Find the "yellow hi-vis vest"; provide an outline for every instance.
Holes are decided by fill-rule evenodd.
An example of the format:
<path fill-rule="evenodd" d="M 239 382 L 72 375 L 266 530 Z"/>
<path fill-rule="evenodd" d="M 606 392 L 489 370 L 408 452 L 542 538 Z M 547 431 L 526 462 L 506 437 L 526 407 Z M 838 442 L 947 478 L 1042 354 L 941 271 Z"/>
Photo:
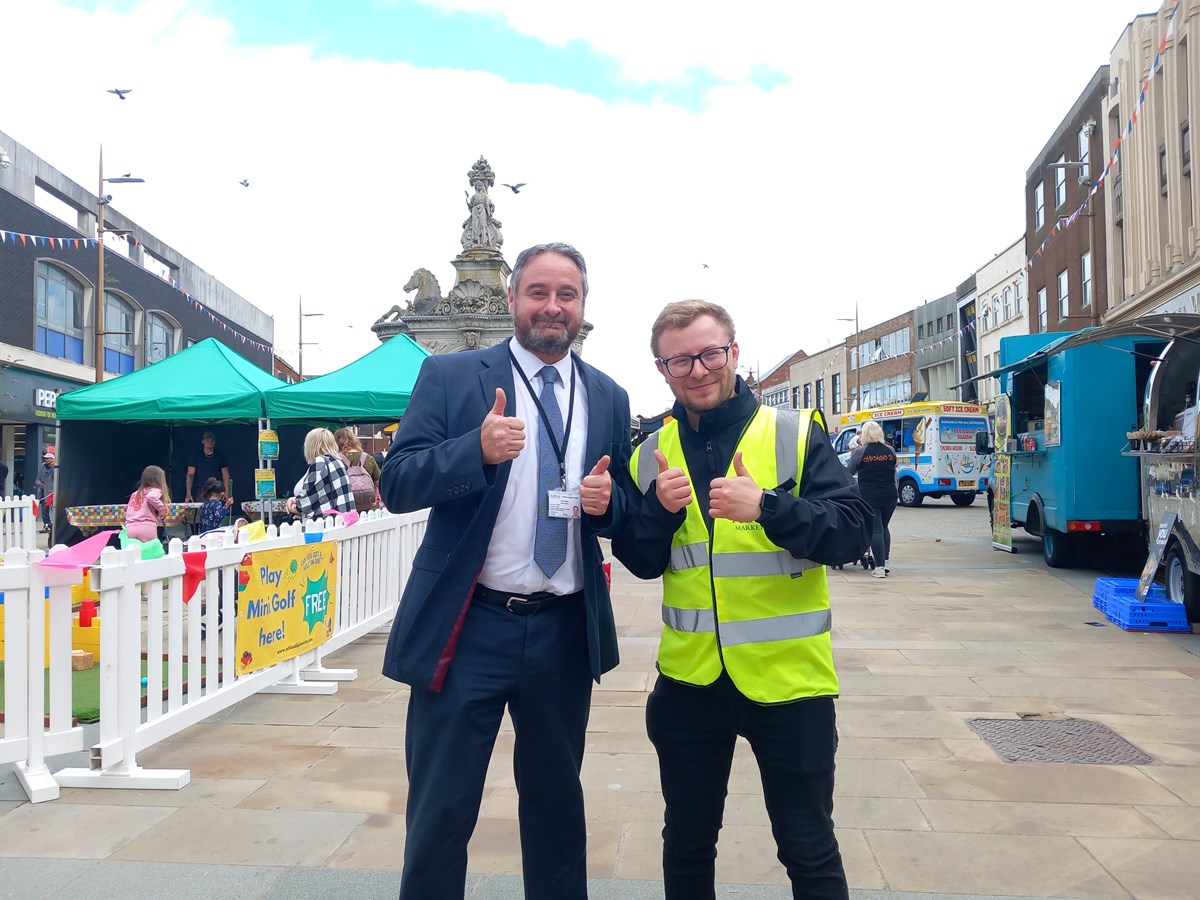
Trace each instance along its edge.
<path fill-rule="evenodd" d="M 832 656 L 830 603 L 825 568 L 809 560 L 798 559 L 769 541 L 760 523 L 714 519 L 710 536 L 694 493 L 683 524 L 672 538 L 670 565 L 663 575 L 662 633 L 658 659 L 660 672 L 676 681 L 702 686 L 715 682 L 724 667 L 741 694 L 758 703 L 779 703 L 803 698 L 838 695 L 839 687 Z M 792 481 L 798 494 L 813 416 L 820 412 L 783 410 L 760 406 L 737 444 L 745 466 L 760 486 L 771 487 Z M 644 494 L 659 474 L 654 449 L 663 451 L 669 466 L 688 470 L 679 435 L 679 423 L 673 420 L 639 444 L 630 461 L 632 476 Z M 727 477 L 735 477 L 731 462 Z"/>

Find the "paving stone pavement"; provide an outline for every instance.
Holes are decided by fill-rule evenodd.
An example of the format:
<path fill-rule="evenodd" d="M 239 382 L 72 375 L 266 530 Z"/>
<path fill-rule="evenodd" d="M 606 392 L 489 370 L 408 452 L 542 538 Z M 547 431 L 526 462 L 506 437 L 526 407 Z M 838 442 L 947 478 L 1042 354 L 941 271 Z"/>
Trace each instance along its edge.
<path fill-rule="evenodd" d="M 1135 573 L 1106 559 L 1085 570 L 1048 571 L 1033 540 L 1018 535 L 1016 556 L 990 550 L 984 505 L 959 509 L 946 500 L 899 511 L 893 521 L 892 575 L 880 581 L 857 567 L 831 572 L 835 652 L 842 685 L 835 819 L 855 900 L 958 897 L 1195 898 L 1200 888 L 1200 635 L 1131 634 L 1105 622 L 1089 600 L 1096 575 Z M 191 784 L 177 792 L 64 789 L 58 801 L 29 805 L 8 767 L 0 767 L 0 897 L 370 898 L 395 896 L 404 840 L 404 729 L 408 689 L 378 675 L 385 637 L 372 634 L 333 656 L 332 666 L 359 668 L 359 678 L 326 697 L 257 696 L 138 755 L 141 766 L 191 769 Z M 660 628 L 658 582 L 639 583 L 615 563 L 613 588 L 623 663 L 595 690 L 583 775 L 589 821 L 591 897 L 621 900 L 659 897 L 662 808 L 654 754 L 642 720 Z M 734 764 L 717 866 L 720 898 L 775 900 L 792 896 L 774 849 L 750 752 L 743 743 Z M 1102 723 L 1151 757 L 1145 766 L 1004 762 L 967 723 L 973 718 L 1077 718 Z M 470 855 L 469 897 L 480 900 L 522 897 L 509 723 L 500 734 Z M 87 764 L 83 754 L 53 758 L 51 769 Z"/>

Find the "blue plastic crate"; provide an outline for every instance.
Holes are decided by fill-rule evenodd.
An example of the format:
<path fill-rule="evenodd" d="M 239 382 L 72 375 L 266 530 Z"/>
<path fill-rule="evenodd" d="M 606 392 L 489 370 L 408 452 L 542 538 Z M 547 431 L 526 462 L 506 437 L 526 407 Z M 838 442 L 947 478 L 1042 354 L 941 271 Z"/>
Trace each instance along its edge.
<path fill-rule="evenodd" d="M 1188 622 L 1185 607 L 1181 604 L 1163 600 L 1149 600 L 1145 602 L 1140 602 L 1128 597 L 1120 596 L 1109 604 L 1104 614 L 1108 619 L 1124 629 L 1129 630 L 1165 632 L 1190 632 L 1191 628 Z"/>
<path fill-rule="evenodd" d="M 1138 579 L 1105 577 L 1096 579 L 1096 584 L 1093 600 L 1094 607 L 1107 615 L 1109 611 L 1118 600 L 1123 599 L 1134 602 Z M 1155 583 L 1151 583 L 1146 599 L 1149 602 L 1162 602 L 1167 600 L 1163 586 Z"/>

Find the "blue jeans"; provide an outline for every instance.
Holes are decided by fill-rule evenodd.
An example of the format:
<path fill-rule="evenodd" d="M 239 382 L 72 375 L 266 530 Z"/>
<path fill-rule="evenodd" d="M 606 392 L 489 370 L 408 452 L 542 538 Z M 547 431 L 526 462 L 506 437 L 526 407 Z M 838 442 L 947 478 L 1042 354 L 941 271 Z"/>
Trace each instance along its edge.
<path fill-rule="evenodd" d="M 715 858 L 736 739 L 740 734 L 748 740 L 759 767 L 765 802 L 780 859 L 791 880 L 794 897 L 846 900 L 849 892 L 832 820 L 835 756 L 837 740 L 833 698 L 824 697 L 771 706 L 756 704 L 738 692 L 725 672 L 712 686 L 687 686 L 660 675 L 647 704 L 647 729 L 659 757 L 660 778 L 666 803 L 663 858 L 665 900 L 712 900 L 715 896 Z"/>

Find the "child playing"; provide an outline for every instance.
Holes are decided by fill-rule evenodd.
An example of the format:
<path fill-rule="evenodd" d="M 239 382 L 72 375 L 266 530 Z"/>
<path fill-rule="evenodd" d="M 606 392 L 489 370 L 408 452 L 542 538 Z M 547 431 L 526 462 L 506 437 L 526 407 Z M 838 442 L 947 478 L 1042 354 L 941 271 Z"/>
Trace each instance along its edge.
<path fill-rule="evenodd" d="M 167 505 L 171 503 L 163 469 L 157 466 L 152 465 L 145 468 L 142 474 L 139 488 L 131 496 L 125 510 L 125 532 L 128 537 L 141 542 L 156 541 L 161 520 L 167 511 Z"/>
<path fill-rule="evenodd" d="M 203 499 L 203 504 L 200 511 L 199 530 L 202 534 L 222 527 L 226 516 L 227 509 L 223 500 L 224 488 L 223 482 L 219 478 L 211 477 L 204 484 L 200 495 Z"/>

